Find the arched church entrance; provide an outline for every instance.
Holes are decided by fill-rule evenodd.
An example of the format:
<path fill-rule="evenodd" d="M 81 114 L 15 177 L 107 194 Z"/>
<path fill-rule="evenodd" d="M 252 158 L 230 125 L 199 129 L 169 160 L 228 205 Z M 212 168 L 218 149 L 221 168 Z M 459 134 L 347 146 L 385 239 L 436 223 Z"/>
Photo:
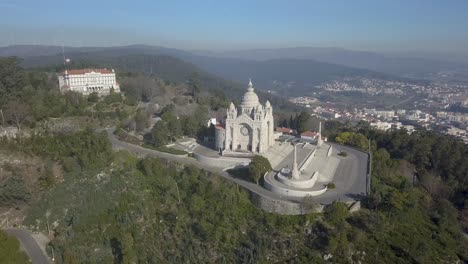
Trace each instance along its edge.
<path fill-rule="evenodd" d="M 252 151 L 253 134 L 253 130 L 251 126 L 249 124 L 245 123 L 241 123 L 239 126 L 238 137 L 238 150 L 245 151 Z"/>

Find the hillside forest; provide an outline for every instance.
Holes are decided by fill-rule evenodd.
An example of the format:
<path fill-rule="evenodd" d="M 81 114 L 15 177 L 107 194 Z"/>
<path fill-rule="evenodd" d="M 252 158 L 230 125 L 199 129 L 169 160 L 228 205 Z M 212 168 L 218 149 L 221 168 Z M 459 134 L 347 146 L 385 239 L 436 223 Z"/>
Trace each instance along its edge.
<path fill-rule="evenodd" d="M 56 87 L 53 72 L 22 69 L 15 58 L 1 58 L 0 63 L 0 108 L 2 112 L 2 127 L 12 126 L 24 132 L 15 137 L 1 137 L 0 142 L 0 208 L 3 214 L 32 230 L 46 233 L 51 240 L 46 249 L 50 256 L 54 251 L 56 263 L 368 263 L 460 263 L 468 262 L 468 241 L 463 234 L 467 231 L 468 153 L 462 142 L 450 137 L 423 130 L 409 134 L 402 130 L 379 132 L 372 129 L 365 122 L 355 125 L 326 122 L 324 132 L 330 140 L 366 150 L 370 149 L 372 157 L 371 195 L 362 201 L 362 209 L 350 214 L 346 205 L 338 201 L 326 207 L 325 212 L 296 216 L 284 216 L 265 212 L 253 206 L 246 191 L 214 174 L 198 168 L 152 157 L 138 157 L 124 150 L 115 151 L 102 127 L 116 126 L 127 131 L 141 131 L 160 139 L 162 145 L 173 137 L 204 135 L 202 119 L 196 119 L 203 111 L 207 116 L 223 109 L 230 97 L 208 91 L 201 77 L 190 73 L 182 83 L 136 73 L 126 73 L 119 77 L 125 96 L 114 94 L 105 97 L 85 96 L 75 93 L 61 94 Z M 0 232 L 0 258 L 9 248 L 18 249 L 18 243 Z M 151 119 L 159 117 L 168 134 L 152 134 Z"/>

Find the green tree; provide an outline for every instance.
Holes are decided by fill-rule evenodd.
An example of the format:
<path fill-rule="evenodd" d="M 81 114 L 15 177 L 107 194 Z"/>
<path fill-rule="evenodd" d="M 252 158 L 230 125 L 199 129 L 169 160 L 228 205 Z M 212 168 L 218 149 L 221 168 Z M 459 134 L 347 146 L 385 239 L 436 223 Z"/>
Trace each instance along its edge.
<path fill-rule="evenodd" d="M 335 137 L 335 141 L 341 144 L 348 145 L 358 148 L 362 150 L 367 151 L 368 149 L 368 141 L 366 137 L 364 135 L 360 133 L 350 132 L 342 132 L 337 136 Z"/>
<path fill-rule="evenodd" d="M 169 131 L 165 122 L 161 120 L 156 123 L 153 127 L 151 131 L 151 138 L 155 147 L 159 147 L 160 146 L 165 145 L 168 143 Z"/>
<path fill-rule="evenodd" d="M 138 101 L 136 97 L 131 95 L 126 95 L 125 98 L 124 103 L 131 106 L 136 106 L 138 103 Z"/>
<path fill-rule="evenodd" d="M 81 94 L 77 92 L 69 91 L 64 94 L 66 111 L 69 115 L 81 115 L 84 111 L 87 105 L 86 101 L 82 94 Z"/>
<path fill-rule="evenodd" d="M 184 135 L 192 137 L 196 136 L 197 133 L 199 128 L 199 125 L 198 125 L 196 120 L 190 116 L 184 116 L 180 118 L 182 119 L 181 120 L 183 132 Z"/>
<path fill-rule="evenodd" d="M 129 233 L 125 233 L 121 241 L 122 255 L 123 260 L 122 263 L 127 264 L 136 263 L 136 253 L 134 249 L 134 241 L 133 236 Z"/>
<path fill-rule="evenodd" d="M 28 82 L 25 74 L 23 70 L 19 65 L 19 60 L 15 57 L 0 57 L 0 109 L 9 101 L 14 97 L 16 97 L 20 94 L 23 87 L 27 85 Z"/>
<path fill-rule="evenodd" d="M 252 160 L 248 166 L 250 175 L 253 181 L 257 183 L 258 184 L 260 179 L 261 179 L 266 172 L 272 169 L 271 165 L 268 159 L 262 156 L 257 155 L 252 158 Z"/>
<path fill-rule="evenodd" d="M 200 92 L 200 77 L 198 73 L 199 72 L 193 72 L 190 76 L 188 80 L 188 84 L 192 91 L 192 96 L 195 98 L 197 98 Z"/>
<path fill-rule="evenodd" d="M 5 107 L 5 120 L 13 124 L 20 130 L 21 130 L 23 123 L 30 121 L 32 121 L 31 118 L 32 112 L 31 114 L 31 109 L 29 105 L 21 101 L 17 100 L 13 100 L 9 102 L 8 102 Z"/>
<path fill-rule="evenodd" d="M 28 203 L 32 197 L 30 192 L 26 186 L 22 177 L 18 175 L 13 175 L 1 186 L 0 191 L 0 205 L 5 206 L 11 206 L 16 205 L 22 203 Z"/>
<path fill-rule="evenodd" d="M 146 129 L 149 125 L 149 116 L 147 112 L 143 109 L 139 109 L 136 113 L 134 118 L 135 122 L 136 130 L 138 131 L 142 131 Z"/>
<path fill-rule="evenodd" d="M 297 130 L 298 134 L 300 134 L 304 132 L 309 130 L 310 129 L 308 125 L 308 123 L 310 116 L 311 115 L 306 112 L 301 112 L 299 116 L 298 116 L 296 121 L 297 125 Z"/>
<path fill-rule="evenodd" d="M 187 116 L 182 116 L 180 119 L 181 127 L 182 125 L 183 134 L 192 137 L 197 136 L 199 137 L 205 135 L 205 131 L 206 125 L 208 118 L 208 109 L 207 107 L 203 105 L 199 105 L 196 109 L 193 115 Z"/>
<path fill-rule="evenodd" d="M 292 115 L 291 113 L 289 120 L 288 126 L 286 126 L 292 129 L 296 129 L 296 127 L 293 116 Z"/>
<path fill-rule="evenodd" d="M 160 114 L 162 116 L 167 113 L 169 113 L 174 114 L 175 112 L 175 105 L 171 103 L 165 106 L 161 109 Z"/>
<path fill-rule="evenodd" d="M 328 222 L 334 225 L 336 225 L 342 223 L 349 216 L 349 212 L 348 208 L 346 204 L 341 202 L 333 202 L 333 203 L 325 208 L 324 215 L 327 221 Z"/>
<path fill-rule="evenodd" d="M 89 94 L 88 97 L 88 102 L 94 103 L 99 101 L 99 97 L 97 92 L 93 92 Z"/>
<path fill-rule="evenodd" d="M 166 122 L 169 134 L 171 141 L 173 141 L 182 135 L 182 127 L 178 117 L 177 117 L 171 112 L 166 112 L 161 116 L 164 122 Z"/>
<path fill-rule="evenodd" d="M 207 122 L 208 118 L 208 109 L 206 106 L 200 105 L 196 108 L 196 109 L 192 117 L 196 122 L 199 127 L 201 126 L 205 126 Z"/>
<path fill-rule="evenodd" d="M 109 105 L 115 103 L 123 102 L 122 101 L 122 97 L 120 93 L 115 93 L 112 88 L 109 94 L 110 95 L 105 96 L 104 98 L 104 102 Z"/>

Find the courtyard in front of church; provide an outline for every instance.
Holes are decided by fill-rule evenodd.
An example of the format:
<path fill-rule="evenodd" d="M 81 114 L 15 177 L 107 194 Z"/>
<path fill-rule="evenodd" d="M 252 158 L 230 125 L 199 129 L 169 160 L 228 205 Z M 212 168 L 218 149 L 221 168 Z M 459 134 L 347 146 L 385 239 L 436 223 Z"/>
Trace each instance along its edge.
<path fill-rule="evenodd" d="M 317 171 L 320 173 L 317 181 L 311 190 L 318 190 L 326 186 L 330 183 L 334 184 L 335 188 L 331 189 L 327 189 L 325 193 L 311 197 L 316 202 L 325 205 L 330 204 L 335 201 L 349 202 L 359 200 L 365 196 L 367 192 L 367 172 L 368 154 L 359 150 L 333 143 L 327 142 L 325 146 L 320 148 L 306 140 L 298 138 L 292 139 L 297 146 L 297 163 L 302 164 L 307 157 L 313 150 L 317 148 L 317 152 L 306 167 L 301 171 L 305 175 L 310 175 Z M 184 150 L 191 153 L 194 158 L 208 166 L 218 168 L 225 171 L 232 168 L 238 168 L 248 166 L 251 158 L 241 157 L 228 157 L 220 155 L 216 150 L 199 144 L 194 139 L 184 139 L 170 146 L 177 149 Z M 288 142 L 284 141 L 278 141 L 263 154 L 270 162 L 273 168 L 265 177 L 273 177 L 284 168 L 291 168 L 293 161 L 293 147 L 290 139 Z M 270 192 L 272 196 L 287 200 L 301 202 L 304 198 L 292 196 L 287 194 L 276 194 L 261 186 L 266 193 Z M 328 145 L 332 146 L 331 157 L 324 158 L 325 152 Z M 346 156 L 338 155 L 345 151 Z M 294 187 L 287 187 L 294 190 Z"/>

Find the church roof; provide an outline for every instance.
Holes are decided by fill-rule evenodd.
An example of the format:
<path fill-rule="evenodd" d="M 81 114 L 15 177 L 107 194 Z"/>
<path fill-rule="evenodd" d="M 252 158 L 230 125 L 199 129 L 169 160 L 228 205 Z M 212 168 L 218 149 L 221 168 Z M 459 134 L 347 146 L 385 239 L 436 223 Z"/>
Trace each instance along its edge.
<path fill-rule="evenodd" d="M 290 128 L 282 127 L 277 127 L 276 130 L 278 132 L 287 133 L 291 133 L 294 131 Z"/>
<path fill-rule="evenodd" d="M 306 131 L 302 133 L 301 132 L 301 137 L 313 137 L 317 136 L 318 133 L 313 131 Z"/>
<path fill-rule="evenodd" d="M 80 75 L 93 72 L 104 74 L 108 74 L 113 73 L 112 70 L 109 70 L 105 68 L 103 69 L 93 69 L 89 68 L 87 69 L 75 69 L 67 70 L 67 71 L 62 73 L 62 74 L 66 74 L 67 73 L 70 75 Z"/>
<path fill-rule="evenodd" d="M 239 105 L 243 108 L 253 108 L 260 104 L 259 101 L 259 99 L 257 95 L 254 91 L 253 85 L 251 81 L 252 80 L 250 80 L 248 85 L 247 92 L 243 95 L 241 104 Z"/>

